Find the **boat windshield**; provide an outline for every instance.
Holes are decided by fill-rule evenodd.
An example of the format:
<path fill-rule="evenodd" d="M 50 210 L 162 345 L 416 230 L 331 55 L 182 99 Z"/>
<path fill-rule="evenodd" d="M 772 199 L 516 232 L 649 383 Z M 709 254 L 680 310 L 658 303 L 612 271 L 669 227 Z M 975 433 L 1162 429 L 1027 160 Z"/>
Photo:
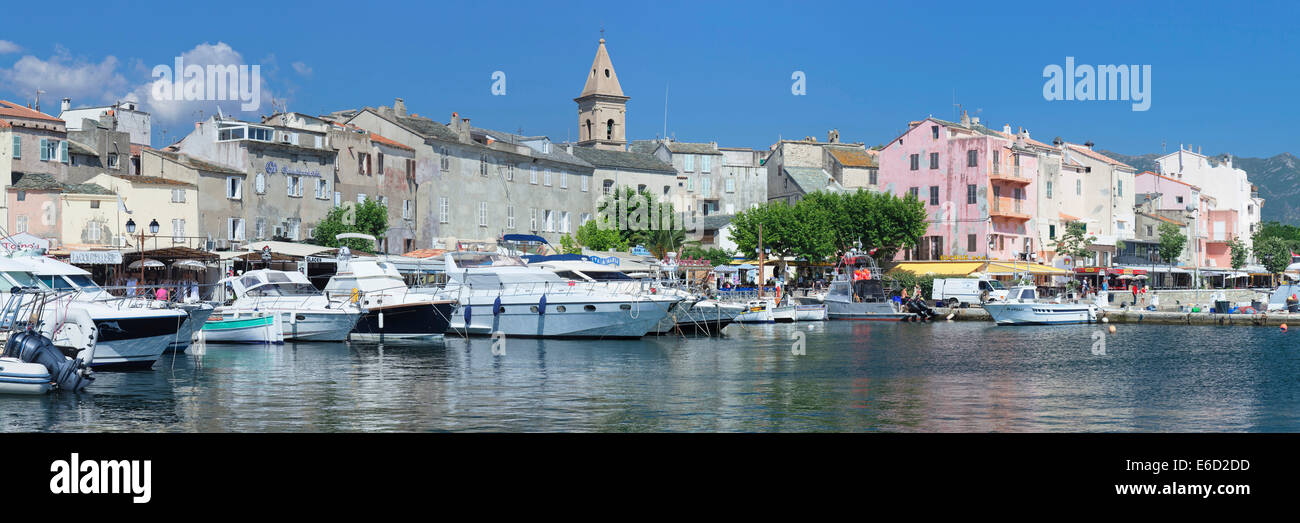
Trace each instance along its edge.
<path fill-rule="evenodd" d="M 986 283 L 988 283 L 990 287 L 994 290 L 1004 290 L 1005 288 L 1002 283 L 998 280 L 990 280 Z"/>
<path fill-rule="evenodd" d="M 49 289 L 49 286 L 44 284 L 30 273 L 13 271 L 0 272 L 5 284 L 4 292 L 13 287 L 36 287 L 42 289 Z"/>
<path fill-rule="evenodd" d="M 615 271 L 583 271 L 583 273 L 592 279 L 598 281 L 634 280 L 635 279 L 621 272 Z"/>
<path fill-rule="evenodd" d="M 70 280 L 72 284 L 84 290 L 93 291 L 97 291 L 102 290 L 91 278 L 85 275 L 78 274 L 76 275 L 64 275 L 66 279 Z"/>
<path fill-rule="evenodd" d="M 73 285 L 65 280 L 61 276 L 55 275 L 40 275 L 36 277 L 48 287 L 58 290 L 71 289 L 76 289 Z"/>
<path fill-rule="evenodd" d="M 249 296 L 310 296 L 319 295 L 320 293 L 313 285 L 304 283 L 271 283 L 248 290 L 247 292 Z"/>

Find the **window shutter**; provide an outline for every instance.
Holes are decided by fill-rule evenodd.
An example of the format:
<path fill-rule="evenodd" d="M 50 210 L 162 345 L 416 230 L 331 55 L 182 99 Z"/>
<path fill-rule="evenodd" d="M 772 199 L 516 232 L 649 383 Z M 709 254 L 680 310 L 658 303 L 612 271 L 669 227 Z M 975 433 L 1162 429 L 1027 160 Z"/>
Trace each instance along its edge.
<path fill-rule="evenodd" d="M 60 149 L 61 161 L 65 163 L 69 162 L 68 149 L 68 145 L 67 141 L 61 141 L 60 144 Z"/>
<path fill-rule="evenodd" d="M 40 142 L 41 160 L 46 161 L 50 160 L 48 153 L 47 143 L 47 139 L 41 137 Z"/>
<path fill-rule="evenodd" d="M 21 136 L 13 136 L 13 158 L 17 159 L 21 158 Z"/>

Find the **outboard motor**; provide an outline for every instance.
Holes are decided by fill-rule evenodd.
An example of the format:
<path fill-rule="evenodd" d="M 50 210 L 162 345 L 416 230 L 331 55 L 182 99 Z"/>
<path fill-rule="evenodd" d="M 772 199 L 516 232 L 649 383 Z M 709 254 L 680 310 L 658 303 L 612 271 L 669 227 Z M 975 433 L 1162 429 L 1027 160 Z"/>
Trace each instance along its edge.
<path fill-rule="evenodd" d="M 926 303 L 925 299 L 918 297 L 910 298 L 906 304 L 909 311 L 918 315 L 918 318 L 922 321 L 927 321 L 937 315 L 937 312 Z"/>
<path fill-rule="evenodd" d="M 4 356 L 16 358 L 26 363 L 36 363 L 46 367 L 53 381 L 62 389 L 77 391 L 84 389 L 94 378 L 81 360 L 68 358 L 56 347 L 50 339 L 37 332 L 24 330 L 11 335 L 4 350 Z"/>

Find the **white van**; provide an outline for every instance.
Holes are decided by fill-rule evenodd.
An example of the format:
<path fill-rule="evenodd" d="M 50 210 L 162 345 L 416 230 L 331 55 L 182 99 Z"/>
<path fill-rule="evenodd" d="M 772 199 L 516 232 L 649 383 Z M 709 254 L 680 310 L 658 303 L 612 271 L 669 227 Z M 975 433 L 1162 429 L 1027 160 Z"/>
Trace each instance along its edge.
<path fill-rule="evenodd" d="M 962 304 L 979 304 L 983 301 L 1006 301 L 1008 290 L 999 281 L 986 278 L 947 278 L 947 279 L 934 279 L 932 295 L 933 299 L 940 301 L 952 308 Z"/>

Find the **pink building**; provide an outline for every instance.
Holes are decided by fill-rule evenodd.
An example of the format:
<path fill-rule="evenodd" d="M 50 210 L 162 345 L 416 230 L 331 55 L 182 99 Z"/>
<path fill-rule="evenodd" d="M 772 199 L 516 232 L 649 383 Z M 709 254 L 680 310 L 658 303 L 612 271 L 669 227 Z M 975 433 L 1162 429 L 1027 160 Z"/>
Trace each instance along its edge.
<path fill-rule="evenodd" d="M 882 191 L 901 196 L 911 193 L 924 203 L 931 222 L 926 235 L 915 249 L 898 254 L 900 260 L 937 260 L 947 256 L 970 256 L 1001 260 L 1022 259 L 1025 253 L 1035 252 L 1031 222 L 1036 212 L 1037 156 L 1016 136 L 987 128 L 964 116 L 962 124 L 931 118 L 911 123 L 908 131 L 888 144 L 880 153 L 879 186 Z"/>
<path fill-rule="evenodd" d="M 1188 211 L 1199 206 L 1200 188 L 1174 178 L 1149 171 L 1145 171 L 1135 175 L 1135 189 L 1138 194 L 1148 194 L 1155 193 L 1160 195 L 1155 209 L 1161 211 Z"/>

